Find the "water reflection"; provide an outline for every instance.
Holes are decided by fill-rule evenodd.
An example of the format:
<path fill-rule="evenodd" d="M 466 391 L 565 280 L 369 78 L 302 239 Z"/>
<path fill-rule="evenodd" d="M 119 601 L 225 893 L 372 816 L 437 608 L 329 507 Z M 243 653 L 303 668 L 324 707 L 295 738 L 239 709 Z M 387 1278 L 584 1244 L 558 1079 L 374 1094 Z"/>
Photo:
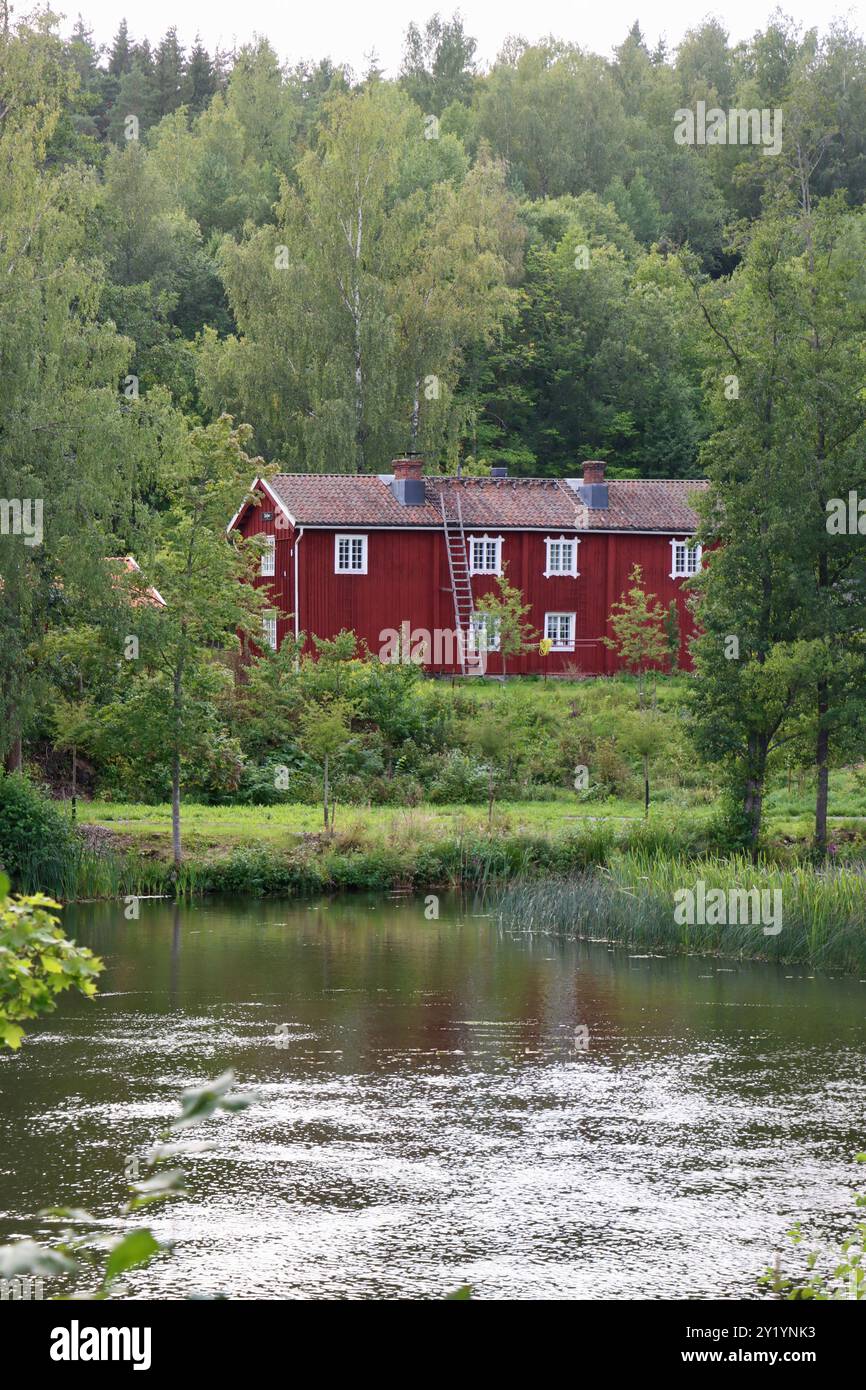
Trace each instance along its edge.
<path fill-rule="evenodd" d="M 215 1149 L 186 1161 L 191 1194 L 153 1217 L 154 1230 L 179 1242 L 175 1257 L 130 1281 L 143 1296 L 221 1290 L 235 1297 L 328 1297 L 437 1296 L 466 1280 L 484 1297 L 719 1297 L 754 1292 L 753 1278 L 795 1217 L 828 1231 L 852 1214 L 853 1153 L 865 1146 L 864 982 L 809 977 L 802 969 L 643 957 L 546 938 L 501 935 L 488 919 L 444 901 L 440 921 L 426 921 L 422 903 L 356 898 L 328 903 L 142 903 L 140 920 L 127 923 L 121 906 L 71 909 L 69 928 L 108 964 L 97 1003 L 71 999 L 33 1031 L 22 1055 L 0 1063 L 2 1234 L 29 1232 L 39 1207 L 68 1199 L 109 1219 L 124 1199 L 126 1164 L 150 1144 L 183 1085 L 230 1067 L 263 1097 L 254 1111 L 210 1123 Z"/>

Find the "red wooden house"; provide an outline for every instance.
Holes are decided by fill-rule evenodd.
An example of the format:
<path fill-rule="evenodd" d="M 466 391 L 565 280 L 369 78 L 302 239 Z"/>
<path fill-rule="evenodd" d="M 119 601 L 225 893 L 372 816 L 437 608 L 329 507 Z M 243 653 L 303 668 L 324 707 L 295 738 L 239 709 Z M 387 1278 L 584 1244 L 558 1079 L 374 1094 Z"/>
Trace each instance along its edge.
<path fill-rule="evenodd" d="M 698 520 L 689 499 L 707 484 L 688 480 L 606 480 L 602 462 L 585 462 L 582 478 L 508 478 L 501 468 L 488 477 L 425 476 L 421 458 L 395 459 L 391 475 L 280 474 L 253 484 L 260 500 L 244 505 L 229 524 L 246 535 L 263 534 L 268 542 L 259 582 L 270 587 L 276 609 L 265 617 L 265 641 L 276 648 L 289 630 L 329 638 L 348 628 L 384 657 L 408 659 L 410 645 L 431 671 L 471 670 L 477 647 L 484 645 L 485 630 L 474 606 L 504 569 L 531 605 L 530 622 L 553 643 L 547 656 L 535 649 L 506 663 L 509 674 L 581 670 L 588 674 L 608 674 L 618 669 L 618 658 L 602 643 L 612 603 L 625 591 L 633 564 L 642 565 L 645 587 L 667 607 L 672 598 L 677 602 L 682 640 L 681 663 L 688 668 L 687 638 L 694 630 L 682 585 L 700 564 L 700 547 L 691 543 Z M 492 675 L 502 670 L 493 635 L 485 666 Z M 407 645 L 394 643 L 398 633 Z"/>

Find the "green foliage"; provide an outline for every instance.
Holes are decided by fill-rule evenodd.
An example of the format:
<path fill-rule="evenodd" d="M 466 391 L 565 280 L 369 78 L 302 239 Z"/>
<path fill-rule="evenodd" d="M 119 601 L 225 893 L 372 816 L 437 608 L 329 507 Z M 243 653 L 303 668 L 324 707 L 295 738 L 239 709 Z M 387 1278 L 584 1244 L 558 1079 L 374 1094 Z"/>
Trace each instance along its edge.
<path fill-rule="evenodd" d="M 5 869 L 15 884 L 22 884 L 41 880 L 44 884 L 50 863 L 71 857 L 75 850 L 74 835 L 68 819 L 57 804 L 50 802 L 23 774 L 0 774 L 0 870 Z"/>
<path fill-rule="evenodd" d="M 303 711 L 334 697 L 352 702 L 351 736 L 333 768 L 341 801 L 415 801 L 451 781 L 473 798 L 474 721 L 404 666 L 394 672 L 325 644 L 317 668 L 292 646 L 252 664 L 248 687 L 233 689 L 236 632 L 255 644 L 258 600 L 234 582 L 254 561 L 224 542 L 223 529 L 258 466 L 224 411 L 249 421 L 258 445 L 289 468 L 377 470 L 412 443 L 440 467 L 570 474 L 581 455 L 609 460 L 611 475 L 711 477 L 704 513 L 705 571 L 687 587 L 701 613 L 692 713 L 675 731 L 666 717 L 653 764 L 657 795 L 723 782 L 726 836 L 759 852 L 765 792 L 777 775 L 815 766 L 815 854 L 826 854 L 829 770 L 858 759 L 864 728 L 862 537 L 828 533 L 826 502 L 865 489 L 863 435 L 866 44 L 847 22 L 805 32 L 778 14 L 748 40 L 733 45 L 718 20 L 696 25 L 670 57 L 633 27 L 608 60 L 559 39 L 508 40 L 487 72 L 475 69 L 475 42 L 458 16 L 409 25 L 399 79 L 372 70 L 360 81 L 328 60 L 285 67 L 265 36 L 227 55 L 182 47 L 173 28 L 152 48 L 122 25 L 104 56 L 81 20 L 65 40 L 47 11 L 0 32 L 0 361 L 0 496 L 44 499 L 47 520 L 40 545 L 0 535 L 0 753 L 15 767 L 49 743 L 115 793 L 175 798 L 177 873 L 181 873 L 180 791 L 216 801 L 310 798 L 321 765 L 303 746 Z M 593 797 L 631 791 L 639 757 L 613 700 L 607 730 L 592 710 L 552 730 L 531 700 L 517 714 L 495 794 L 568 787 L 575 762 L 594 764 Z M 774 159 L 757 145 L 676 145 L 671 112 L 697 104 L 784 109 L 785 141 Z M 12 871 L 48 886 L 124 880 L 127 864 L 90 855 L 55 826 L 41 845 L 28 841 Z M 642 693 L 646 668 L 678 658 L 675 612 L 619 613 Z M 154 613 L 103 562 L 132 552 L 170 602 Z M 143 639 L 141 663 L 118 665 L 130 628 Z M 504 602 L 504 666 L 520 604 Z M 703 768 L 684 752 L 687 723 Z M 739 636 L 740 657 L 725 655 L 727 636 Z M 286 766 L 290 785 L 267 784 Z"/>
<path fill-rule="evenodd" d="M 341 700 L 333 700 L 325 704 L 309 704 L 299 718 L 301 744 L 307 752 L 322 768 L 323 784 L 323 808 L 325 830 L 333 826 L 333 811 L 329 799 L 331 789 L 329 775 L 332 761 L 351 748 L 350 722 L 353 711 L 351 706 Z"/>
<path fill-rule="evenodd" d="M 303 471 L 327 472 L 338 466 L 366 473 L 385 467 L 410 436 L 413 446 L 439 455 L 460 418 L 454 418 L 453 395 L 464 355 L 472 346 L 491 342 L 517 301 L 511 282 L 518 271 L 522 236 L 501 166 L 487 159 L 470 169 L 454 136 L 425 142 L 422 114 L 397 87 L 378 82 L 327 103 L 314 147 L 299 155 L 292 180 L 283 180 L 274 226 L 247 227 L 242 242 L 224 238 L 219 253 L 220 270 L 240 333 L 223 340 L 206 330 L 199 358 L 203 395 L 211 410 L 226 405 L 255 422 L 256 438 L 264 452 L 290 460 Z"/>
<path fill-rule="evenodd" d="M 55 909 L 60 905 L 43 894 L 9 897 L 9 880 L 0 873 L 0 1042 L 13 1049 L 19 1049 L 24 1031 L 23 1024 L 55 1009 L 58 994 L 75 987 L 86 998 L 96 993 L 96 978 L 103 968 L 102 962 L 87 949 L 77 946 L 63 935 Z"/>
<path fill-rule="evenodd" d="M 761 843 L 764 785 L 774 765 L 795 749 L 819 766 L 815 829 L 816 851 L 827 852 L 826 779 L 831 761 L 862 740 L 864 558 L 859 536 L 832 533 L 827 502 L 864 491 L 864 424 L 860 362 L 866 341 L 863 258 L 866 230 L 862 212 L 853 214 L 837 199 L 826 199 L 816 210 L 798 209 L 779 193 L 779 203 L 743 236 L 741 265 L 727 285 L 705 286 L 686 261 L 722 369 L 715 378 L 709 401 L 717 425 L 704 450 L 711 486 L 701 502 L 703 540 L 713 545 L 708 565 L 692 586 L 698 598 L 702 634 L 694 646 L 699 676 L 693 702 L 696 745 L 704 759 L 724 763 L 730 794 L 739 801 L 753 851 Z M 723 381 L 737 381 L 738 400 L 728 400 L 721 389 Z"/>
<path fill-rule="evenodd" d="M 507 886 L 497 909 L 501 920 L 511 928 L 605 939 L 633 949 L 680 953 L 712 954 L 729 958 L 755 958 L 848 972 L 862 971 L 866 962 L 866 920 L 859 873 L 841 869 L 823 878 L 809 869 L 753 864 L 748 856 L 683 855 L 682 835 L 650 825 L 625 834 L 616 844 L 609 841 L 596 873 Z M 674 917 L 675 893 L 703 881 L 707 892 L 743 887 L 782 894 L 782 932 L 765 936 L 759 923 L 677 925 Z"/>
<path fill-rule="evenodd" d="M 538 643 L 539 635 L 527 618 L 532 606 L 524 601 L 524 594 L 507 580 L 507 565 L 503 565 L 502 573 L 496 577 L 496 589 L 484 595 L 475 603 L 475 612 L 484 619 L 488 651 L 497 650 L 500 657 L 503 675 L 507 670 L 507 660 L 513 656 L 519 656 Z"/>
<path fill-rule="evenodd" d="M 429 798 L 435 804 L 470 804 L 483 800 L 486 794 L 487 778 L 485 769 L 478 760 L 456 748 L 445 755 L 429 785 Z"/>
<path fill-rule="evenodd" d="M 662 622 L 664 632 L 667 645 L 667 657 L 668 669 L 671 674 L 676 674 L 679 669 L 679 664 L 681 637 L 677 603 L 671 599 Z"/>
<path fill-rule="evenodd" d="M 857 1222 L 854 1230 L 834 1252 L 809 1251 L 805 1258 L 805 1271 L 794 1275 L 783 1273 L 780 1259 L 758 1279 L 759 1286 L 772 1292 L 775 1297 L 788 1301 L 834 1301 L 845 1300 L 858 1301 L 866 1298 L 866 1220 Z M 797 1222 L 787 1234 L 796 1252 L 805 1240 L 801 1225 Z M 854 1201 L 858 1208 L 866 1208 L 866 1193 L 859 1193 Z M 866 1163 L 866 1152 L 855 1155 L 855 1162 Z"/>
<path fill-rule="evenodd" d="M 662 662 L 668 649 L 666 634 L 663 629 L 664 611 L 653 594 L 647 594 L 643 588 L 642 567 L 636 564 L 630 573 L 631 588 L 612 604 L 608 622 L 614 633 L 613 639 L 605 636 L 602 640 L 605 645 L 616 652 L 628 670 L 637 676 L 640 706 L 644 704 L 644 684 L 646 673 L 651 667 Z"/>

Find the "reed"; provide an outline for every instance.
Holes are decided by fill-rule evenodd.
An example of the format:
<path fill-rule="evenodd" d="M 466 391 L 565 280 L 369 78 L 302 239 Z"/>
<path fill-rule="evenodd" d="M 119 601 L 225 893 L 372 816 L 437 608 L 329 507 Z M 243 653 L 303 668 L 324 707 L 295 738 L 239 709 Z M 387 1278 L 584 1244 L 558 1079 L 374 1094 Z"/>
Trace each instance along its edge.
<path fill-rule="evenodd" d="M 802 866 L 755 865 L 743 856 L 696 858 L 660 855 L 644 850 L 626 850 L 612 855 L 607 865 L 586 872 L 512 884 L 501 895 L 494 908 L 501 923 L 512 929 L 568 934 L 583 939 L 603 939 L 631 947 L 668 952 L 708 953 L 731 958 L 765 959 L 849 972 L 866 970 L 866 875 L 860 866 L 817 870 Z M 674 918 L 675 892 L 693 888 L 701 880 L 708 890 L 737 888 L 781 893 L 782 914 L 779 935 L 766 935 L 760 922 L 679 924 Z"/>

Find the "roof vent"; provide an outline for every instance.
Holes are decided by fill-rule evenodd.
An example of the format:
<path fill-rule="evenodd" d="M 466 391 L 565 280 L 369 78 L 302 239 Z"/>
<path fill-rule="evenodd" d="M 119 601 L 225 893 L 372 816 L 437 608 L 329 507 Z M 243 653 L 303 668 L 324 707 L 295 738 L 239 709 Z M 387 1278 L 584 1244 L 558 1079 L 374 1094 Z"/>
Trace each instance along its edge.
<path fill-rule="evenodd" d="M 424 458 L 416 454 L 408 454 L 393 460 L 394 477 L 390 485 L 395 499 L 403 505 L 412 506 L 425 505 Z"/>
<path fill-rule="evenodd" d="M 596 460 L 584 461 L 583 468 L 583 482 L 579 485 L 578 490 L 582 500 L 586 507 L 591 510 L 606 510 L 609 505 L 609 492 L 608 485 L 605 479 L 605 462 Z"/>

